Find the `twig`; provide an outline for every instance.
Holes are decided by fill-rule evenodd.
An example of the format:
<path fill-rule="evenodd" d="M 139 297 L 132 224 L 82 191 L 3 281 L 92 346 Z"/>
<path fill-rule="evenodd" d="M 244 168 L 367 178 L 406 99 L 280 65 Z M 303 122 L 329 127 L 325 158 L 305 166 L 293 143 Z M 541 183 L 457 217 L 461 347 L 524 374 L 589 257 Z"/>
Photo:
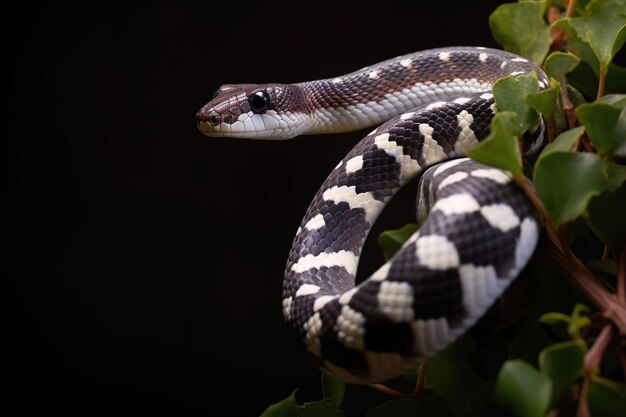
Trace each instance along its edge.
<path fill-rule="evenodd" d="M 605 352 L 611 339 L 612 333 L 612 325 L 607 323 L 603 328 L 588 352 L 586 354 L 584 360 L 583 381 L 577 411 L 577 417 L 586 417 L 590 416 L 588 405 L 588 393 L 591 379 L 597 372 Z"/>
<path fill-rule="evenodd" d="M 585 372 L 596 373 L 599 367 L 607 347 L 611 339 L 612 333 L 612 324 L 606 324 L 585 356 L 584 365 Z"/>
<path fill-rule="evenodd" d="M 580 261 L 574 256 L 568 246 L 564 249 L 556 233 L 550 224 L 546 224 L 546 230 L 549 242 L 544 249 L 544 254 L 555 270 L 563 276 L 594 304 L 600 311 L 602 315 L 613 322 L 621 335 L 626 335 L 626 305 L 618 299 L 616 295 L 609 292 L 603 287 Z"/>

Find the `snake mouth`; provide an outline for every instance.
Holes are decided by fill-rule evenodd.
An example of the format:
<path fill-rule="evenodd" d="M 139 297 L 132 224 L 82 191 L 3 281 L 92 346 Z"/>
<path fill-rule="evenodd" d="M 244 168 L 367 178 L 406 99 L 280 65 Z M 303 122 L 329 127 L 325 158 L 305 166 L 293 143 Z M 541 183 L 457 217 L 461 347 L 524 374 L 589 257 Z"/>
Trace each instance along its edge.
<path fill-rule="evenodd" d="M 197 120 L 198 129 L 207 136 L 212 137 L 241 138 L 268 140 L 284 140 L 293 138 L 303 133 L 307 126 L 308 117 L 303 114 L 286 112 L 281 115 L 271 110 L 261 114 L 250 112 L 240 114 L 235 122 L 229 123 L 223 121 L 221 116 L 216 112 L 204 112 L 198 113 Z"/>

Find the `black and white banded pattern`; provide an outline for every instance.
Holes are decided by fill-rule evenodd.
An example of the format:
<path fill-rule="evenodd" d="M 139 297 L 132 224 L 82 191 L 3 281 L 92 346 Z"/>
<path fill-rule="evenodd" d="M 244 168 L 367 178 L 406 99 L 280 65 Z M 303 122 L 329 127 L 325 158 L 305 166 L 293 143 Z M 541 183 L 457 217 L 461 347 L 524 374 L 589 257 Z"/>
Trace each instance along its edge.
<path fill-rule="evenodd" d="M 491 94 L 476 94 L 432 107 L 424 106 L 391 120 L 364 138 L 337 166 L 316 195 L 305 216 L 293 244 L 286 270 L 283 297 L 283 313 L 291 330 L 296 333 L 323 369 L 348 382 L 380 382 L 401 374 L 439 351 L 474 323 L 496 299 L 527 262 L 537 242 L 538 225 L 530 205 L 507 173 L 464 159 L 455 159 L 431 169 L 422 175 L 420 213 L 425 219 L 419 230 L 395 256 L 366 281 L 355 287 L 354 283 L 359 254 L 369 229 L 387 202 L 399 188 L 429 167 L 447 159 L 459 157 L 487 135 L 493 107 Z"/>
<path fill-rule="evenodd" d="M 546 75 L 528 60 L 506 52 L 477 47 L 457 47 L 428 50 L 391 59 L 344 76 L 295 84 L 225 85 L 197 115 L 199 128 L 208 136 L 286 139 L 302 134 L 340 132 L 382 124 L 365 136 L 333 170 L 313 199 L 298 230 L 289 255 L 283 285 L 282 311 L 288 327 L 323 370 L 350 383 L 383 382 L 399 375 L 437 353 L 474 324 L 526 265 L 536 246 L 540 228 L 533 208 L 506 172 L 483 166 L 462 157 L 486 135 L 496 109 L 490 85 L 499 77 L 535 72 L 541 89 L 549 85 Z M 408 182 L 419 177 L 418 217 L 423 221 L 419 229 L 395 256 L 365 281 L 354 286 L 359 256 L 369 230 L 393 195 Z M 537 150 L 543 139 L 543 123 L 525 137 L 525 148 L 529 153 Z M 252 100 L 256 94 L 264 98 L 261 111 Z"/>

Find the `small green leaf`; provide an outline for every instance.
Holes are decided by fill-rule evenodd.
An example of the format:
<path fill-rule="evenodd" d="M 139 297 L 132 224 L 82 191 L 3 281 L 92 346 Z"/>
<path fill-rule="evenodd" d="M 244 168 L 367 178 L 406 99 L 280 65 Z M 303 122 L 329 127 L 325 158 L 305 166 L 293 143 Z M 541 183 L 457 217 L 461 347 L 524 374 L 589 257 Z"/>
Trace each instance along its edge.
<path fill-rule="evenodd" d="M 549 312 L 551 313 L 546 313 L 542 315 L 539 319 L 540 322 L 548 325 L 552 325 L 552 326 L 565 323 L 565 324 L 569 324 L 570 320 L 570 316 L 563 313 L 555 312 Z"/>
<path fill-rule="evenodd" d="M 524 98 L 524 102 L 538 112 L 548 121 L 554 120 L 558 107 L 558 100 L 559 90 L 558 83 L 554 83 L 556 84 L 544 90 L 534 93 L 529 94 Z"/>
<path fill-rule="evenodd" d="M 552 393 L 552 383 L 548 377 L 542 374 L 529 364 L 520 360 L 510 360 L 505 362 L 501 369 L 496 382 L 496 392 L 498 397 L 503 404 L 508 407 L 510 411 L 522 417 L 543 417 L 546 413 L 550 404 L 550 400 Z"/>
<path fill-rule="evenodd" d="M 525 100 L 529 95 L 536 94 L 539 90 L 539 86 L 536 74 L 533 73 L 529 75 L 508 76 L 500 79 L 495 82 L 492 89 L 496 106 L 499 112 L 503 112 L 510 111 L 516 113 L 520 122 L 520 132 L 524 132 L 539 123 L 539 117 L 537 113 Z"/>
<path fill-rule="evenodd" d="M 562 133 L 551 143 L 545 146 L 538 158 L 534 168 L 535 170 L 534 176 L 536 176 L 536 171 L 540 161 L 547 156 L 556 152 L 571 152 L 573 146 L 580 138 L 584 132 L 584 127 L 580 126 Z"/>
<path fill-rule="evenodd" d="M 596 235 L 612 249 L 614 253 L 618 253 L 622 246 L 626 244 L 626 204 L 626 182 L 615 191 L 601 194 L 590 201 L 586 218 L 587 223 Z"/>
<path fill-rule="evenodd" d="M 534 182 L 539 195 L 551 217 L 552 222 L 555 227 L 563 223 L 574 219 L 584 213 L 591 198 L 604 192 L 616 190 L 626 179 L 626 167 L 607 162 L 597 155 L 589 153 L 577 153 L 553 152 L 538 162 L 535 169 Z"/>
<path fill-rule="evenodd" d="M 563 18 L 555 23 L 556 27 L 571 28 L 576 32 L 579 38 L 589 46 L 593 52 L 598 62 L 601 71 L 606 71 L 612 59 L 617 52 L 623 45 L 626 40 L 626 2 L 623 0 L 592 0 L 585 8 L 585 15 L 578 17 Z"/>
<path fill-rule="evenodd" d="M 576 115 L 584 126 L 593 144 L 601 155 L 606 156 L 610 156 L 617 147 L 626 146 L 626 109 L 602 102 L 595 102 L 581 105 L 576 110 Z M 617 104 L 621 102 L 618 99 Z"/>
<path fill-rule="evenodd" d="M 572 86 L 568 84 L 567 87 L 568 96 L 574 107 L 575 108 L 582 104 L 586 103 L 584 97 L 577 89 Z"/>
<path fill-rule="evenodd" d="M 496 114 L 493 119 L 490 126 L 490 135 L 474 148 L 468 152 L 468 156 L 477 161 L 485 164 L 509 171 L 517 178 L 523 177 L 519 145 L 517 138 L 520 134 L 520 124 L 518 116 L 514 113 L 509 111 L 504 111 Z"/>
<path fill-rule="evenodd" d="M 552 382 L 553 388 L 551 405 L 554 406 L 561 402 L 566 394 L 571 391 L 574 383 L 582 374 L 583 368 L 583 361 L 586 347 L 582 341 L 568 341 L 549 346 L 540 352 L 539 357 L 539 366 L 542 372 L 550 378 Z"/>
<path fill-rule="evenodd" d="M 294 390 L 290 396 L 281 401 L 270 406 L 262 413 L 260 417 L 345 417 L 344 411 L 337 407 L 331 399 L 324 399 L 320 401 L 306 403 L 302 405 L 296 404 L 295 396 L 296 390 Z"/>
<path fill-rule="evenodd" d="M 413 417 L 417 416 L 424 417 L 453 417 L 455 416 L 450 407 L 442 397 L 436 394 L 431 395 L 425 395 L 413 400 L 396 399 L 388 401 L 377 407 L 368 410 L 367 417 Z"/>
<path fill-rule="evenodd" d="M 406 224 L 406 225 L 398 229 L 383 231 L 378 238 L 378 244 L 383 252 L 383 254 L 386 261 L 393 256 L 418 228 L 417 224 Z"/>
<path fill-rule="evenodd" d="M 337 379 L 327 374 L 322 372 L 321 375 L 321 381 L 323 398 L 332 400 L 336 406 L 340 406 L 343 400 L 345 392 L 346 386 L 345 382 Z"/>
<path fill-rule="evenodd" d="M 525 57 L 539 65 L 547 54 L 551 40 L 550 35 L 550 30 L 543 18 L 546 5 L 544 1 L 534 1 L 530 2 L 509 3 L 498 6 L 489 17 L 489 26 L 495 39 L 504 49 Z"/>
<path fill-rule="evenodd" d="M 592 378 L 588 395 L 588 402 L 590 414 L 595 417 L 623 417 L 626 406 L 626 385 L 596 376 Z"/>
<path fill-rule="evenodd" d="M 568 52 L 554 52 L 547 57 L 543 67 L 548 76 L 558 80 L 564 75 L 572 71 L 580 63 L 580 58 L 573 54 Z"/>

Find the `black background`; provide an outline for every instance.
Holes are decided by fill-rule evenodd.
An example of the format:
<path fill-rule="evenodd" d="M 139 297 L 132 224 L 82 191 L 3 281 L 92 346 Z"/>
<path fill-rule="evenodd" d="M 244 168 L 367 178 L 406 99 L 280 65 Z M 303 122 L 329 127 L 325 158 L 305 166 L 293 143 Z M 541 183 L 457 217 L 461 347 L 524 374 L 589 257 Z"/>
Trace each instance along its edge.
<path fill-rule="evenodd" d="M 10 416 L 59 411 L 62 415 L 255 416 L 299 386 L 301 400 L 319 397 L 318 375 L 287 335 L 280 313 L 281 277 L 291 241 L 309 202 L 324 178 L 364 133 L 300 138 L 284 142 L 214 139 L 201 135 L 195 125 L 195 113 L 222 83 L 253 82 L 293 82 L 340 75 L 387 58 L 417 50 L 449 45 L 480 45 L 496 47 L 487 27 L 487 17 L 499 2 L 336 2 L 245 2 L 224 1 L 128 2 L 122 7 L 102 3 L 27 3 L 2 13 L 3 69 L 10 93 L 5 103 L 3 177 L 7 179 L 3 235 L 9 260 L 2 279 L 2 378 L 9 387 L 2 390 L 2 409 L 16 407 Z M 346 403 L 356 416 L 385 398 L 364 387 L 350 388 Z M 368 273 L 382 258 L 375 249 L 370 249 L 360 273 Z M 395 227 L 405 223 L 400 213 L 385 223 Z M 396 210 L 414 197 L 410 194 L 394 202 Z"/>

